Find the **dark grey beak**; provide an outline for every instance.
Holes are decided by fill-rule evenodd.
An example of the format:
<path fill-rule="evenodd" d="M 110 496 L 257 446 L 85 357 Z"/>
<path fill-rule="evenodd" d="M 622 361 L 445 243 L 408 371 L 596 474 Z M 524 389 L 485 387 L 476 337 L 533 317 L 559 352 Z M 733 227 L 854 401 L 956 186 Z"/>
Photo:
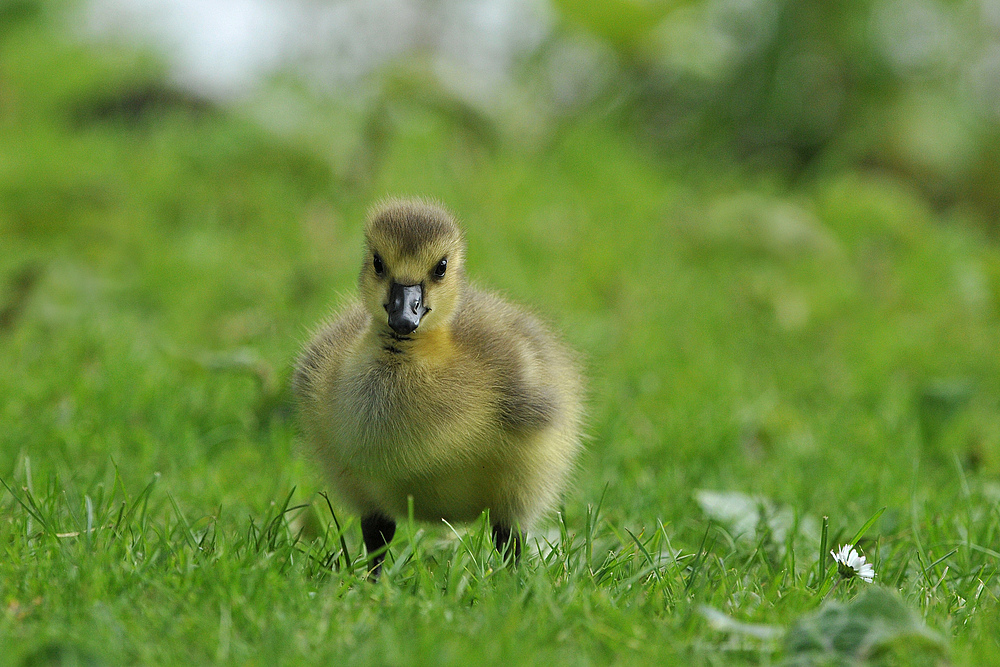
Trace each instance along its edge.
<path fill-rule="evenodd" d="M 407 335 L 416 330 L 423 316 L 429 309 L 424 306 L 422 295 L 423 289 L 420 284 L 405 286 L 398 283 L 393 283 L 390 290 L 389 303 L 385 305 L 388 316 L 388 324 L 397 335 Z"/>

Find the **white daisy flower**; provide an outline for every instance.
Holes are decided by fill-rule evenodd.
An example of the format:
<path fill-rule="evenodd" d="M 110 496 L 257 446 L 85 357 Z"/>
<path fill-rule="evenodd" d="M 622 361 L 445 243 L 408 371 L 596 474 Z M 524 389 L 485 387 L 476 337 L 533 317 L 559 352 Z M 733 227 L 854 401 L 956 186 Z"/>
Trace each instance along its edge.
<path fill-rule="evenodd" d="M 845 544 L 837 551 L 831 551 L 831 555 L 837 563 L 840 576 L 844 579 L 848 579 L 856 576 L 869 583 L 873 581 L 875 574 L 874 567 L 870 564 L 866 562 L 866 558 L 858 553 L 852 544 Z"/>

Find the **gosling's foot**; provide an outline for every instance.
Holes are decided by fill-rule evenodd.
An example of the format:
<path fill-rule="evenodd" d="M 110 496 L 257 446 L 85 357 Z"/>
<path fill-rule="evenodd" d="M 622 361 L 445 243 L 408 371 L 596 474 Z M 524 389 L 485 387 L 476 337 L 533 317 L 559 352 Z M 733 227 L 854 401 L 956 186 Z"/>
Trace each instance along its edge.
<path fill-rule="evenodd" d="M 523 535 L 520 531 L 511 529 L 510 527 L 500 523 L 495 523 L 492 528 L 492 534 L 495 547 L 500 555 L 506 561 L 509 557 L 512 563 L 517 563 L 520 559 L 522 549 Z"/>
<path fill-rule="evenodd" d="M 381 572 L 382 566 L 388 546 L 394 535 L 396 528 L 395 521 L 381 514 L 369 514 L 361 519 L 361 526 L 363 539 L 369 558 L 369 571 L 373 580 L 377 580 Z"/>

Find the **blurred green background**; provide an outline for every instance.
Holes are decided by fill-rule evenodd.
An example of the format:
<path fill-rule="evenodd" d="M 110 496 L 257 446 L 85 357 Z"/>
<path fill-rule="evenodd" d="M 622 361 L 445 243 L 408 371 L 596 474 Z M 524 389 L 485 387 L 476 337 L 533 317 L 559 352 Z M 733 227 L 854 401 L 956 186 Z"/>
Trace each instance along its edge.
<path fill-rule="evenodd" d="M 386 193 L 438 197 L 467 222 L 472 276 L 548 313 L 587 359 L 592 387 L 590 452 L 582 464 L 581 489 L 591 498 L 607 483 L 618 511 L 637 514 L 677 504 L 677 490 L 703 484 L 767 491 L 805 502 L 845 487 L 864 495 L 883 482 L 907 492 L 916 461 L 959 462 L 995 475 L 1000 471 L 996 338 L 1000 283 L 994 206 L 1000 90 L 996 5 L 985 2 L 562 2 L 539 9 L 533 41 L 515 47 L 485 93 L 465 79 L 441 36 L 422 38 L 331 92 L 289 64 L 236 91 L 182 83 L 155 52 L 83 30 L 85 6 L 6 0 L 0 26 L 0 218 L 4 356 L 2 469 L 10 472 L 26 458 L 79 473 L 116 460 L 137 483 L 154 471 L 179 475 L 177 493 L 215 502 L 238 489 L 243 502 L 258 503 L 303 480 L 293 462 L 285 387 L 289 366 L 307 332 L 354 284 L 363 211 Z M 874 479 L 850 474 L 859 450 L 885 458 Z M 421 31 L 455 6 L 418 2 Z"/>
<path fill-rule="evenodd" d="M 155 471 L 178 477 L 172 492 L 210 505 L 233 496 L 254 506 L 295 485 L 321 484 L 296 454 L 286 384 L 290 365 L 308 330 L 353 289 L 363 215 L 370 203 L 387 194 L 435 196 L 454 209 L 469 229 L 471 276 L 545 312 L 583 355 L 591 377 L 590 442 L 576 493 L 592 500 L 606 484 L 615 513 L 646 516 L 689 502 L 687 490 L 701 485 L 763 492 L 810 505 L 824 498 L 907 495 L 919 465 L 951 471 L 953 460 L 994 477 L 1000 472 L 997 311 L 1000 295 L 995 204 L 1000 104 L 1000 9 L 992 2 L 564 2 L 522 6 L 504 59 L 477 63 L 472 44 L 493 34 L 448 3 L 414 3 L 395 20 L 391 4 L 355 7 L 357 25 L 334 23 L 333 34 L 355 28 L 372 41 L 384 30 L 403 46 L 357 54 L 353 75 L 331 74 L 313 62 L 329 56 L 332 67 L 352 55 L 311 54 L 224 82 L 187 75 L 148 34 L 95 27 L 88 5 L 6 0 L 0 17 L 0 213 L 4 364 L 1 466 L 8 476 L 26 459 L 84 476 L 115 461 L 136 485 Z M 869 475 L 852 475 L 859 454 L 883 460 Z"/>
<path fill-rule="evenodd" d="M 69 507 L 102 484 L 138 493 L 152 478 L 186 512 L 242 518 L 259 514 L 293 490 L 305 503 L 326 486 L 298 445 L 286 386 L 292 362 L 312 327 L 354 290 L 365 210 L 381 196 L 418 195 L 441 199 L 468 229 L 470 276 L 546 314 L 581 354 L 589 376 L 589 439 L 563 513 L 575 522 L 605 494 L 603 513 L 610 525 L 671 525 L 681 549 L 697 549 L 706 526 L 694 490 L 730 490 L 767 497 L 851 533 L 882 505 L 890 508 L 873 532 L 882 540 L 902 539 L 972 486 L 995 522 L 1000 480 L 1000 2 L 993 0 L 633 0 L 526 2 L 333 2 L 204 4 L 208 13 L 243 12 L 237 25 L 167 11 L 168 4 L 0 0 L 0 476 L 13 486 L 65 490 Z M 958 612 L 942 598 L 938 621 Z"/>

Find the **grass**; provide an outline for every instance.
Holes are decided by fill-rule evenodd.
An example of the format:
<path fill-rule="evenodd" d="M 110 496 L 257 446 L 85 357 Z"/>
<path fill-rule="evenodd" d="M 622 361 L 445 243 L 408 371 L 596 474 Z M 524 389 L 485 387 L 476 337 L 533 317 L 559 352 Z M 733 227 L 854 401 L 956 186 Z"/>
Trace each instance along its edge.
<path fill-rule="evenodd" d="M 130 53 L 86 48 L 57 36 L 43 13 L 7 26 L 0 42 L 0 359 L 0 664 L 381 664 L 538 663 L 827 664 L 802 636 L 834 636 L 835 617 L 882 629 L 872 661 L 1000 665 L 997 636 L 1000 552 L 1000 252 L 986 222 L 960 210 L 935 210 L 906 182 L 884 172 L 823 172 L 791 185 L 778 174 L 744 172 L 734 165 L 652 155 L 612 113 L 568 118 L 545 145 L 484 138 L 432 105 L 400 95 L 388 99 L 378 120 L 382 141 L 370 144 L 373 119 L 340 108 L 281 132 L 265 129 L 252 115 L 167 96 L 136 116 L 121 115 L 110 102 L 161 84 L 156 70 Z M 584 357 L 590 382 L 588 447 L 561 511 L 533 532 L 528 557 L 513 571 L 497 561 L 484 520 L 469 526 L 402 524 L 379 583 L 365 582 L 358 520 L 324 498 L 325 482 L 299 446 L 285 387 L 291 362 L 311 327 L 354 287 L 363 213 L 370 202 L 390 192 L 440 197 L 467 223 L 470 275 L 549 316 Z M 876 568 L 876 585 L 844 581 L 824 603 L 836 575 L 826 552 L 858 533 L 875 516 L 859 543 Z M 841 659 L 858 647 L 843 640 Z"/>

